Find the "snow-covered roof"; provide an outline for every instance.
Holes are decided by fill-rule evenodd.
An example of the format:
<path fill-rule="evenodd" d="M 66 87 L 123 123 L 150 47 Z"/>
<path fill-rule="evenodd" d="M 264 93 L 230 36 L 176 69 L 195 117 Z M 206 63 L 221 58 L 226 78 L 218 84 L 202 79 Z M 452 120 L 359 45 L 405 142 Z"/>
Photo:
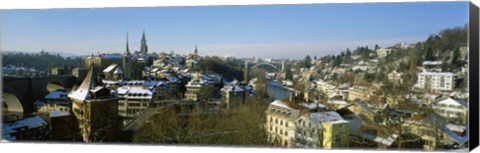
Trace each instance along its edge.
<path fill-rule="evenodd" d="M 426 65 L 442 65 L 443 62 L 441 61 L 425 61 L 421 64 Z"/>
<path fill-rule="evenodd" d="M 105 87 L 99 86 L 98 86 L 94 87 L 94 88 L 89 91 L 93 93 L 94 93 L 99 91 Z"/>
<path fill-rule="evenodd" d="M 449 129 L 456 132 L 464 132 L 466 130 L 466 126 L 454 124 L 449 123 L 449 124 L 446 125 L 448 129 Z"/>
<path fill-rule="evenodd" d="M 123 81 L 124 80 L 102 80 L 103 83 L 107 85 L 115 85 L 113 84 L 117 85 L 121 84 Z"/>
<path fill-rule="evenodd" d="M 51 112 L 50 114 L 50 118 L 57 117 L 68 116 L 71 114 L 67 111 L 64 111 L 60 112 Z"/>
<path fill-rule="evenodd" d="M 58 90 L 56 91 L 51 92 L 44 97 L 46 99 L 67 99 L 67 93 L 63 91 Z"/>
<path fill-rule="evenodd" d="M 343 100 L 329 100 L 328 102 L 329 104 L 342 105 L 348 105 L 348 102 L 347 102 Z"/>
<path fill-rule="evenodd" d="M 116 74 L 123 74 L 123 72 L 121 68 L 119 67 L 117 67 L 113 73 Z"/>
<path fill-rule="evenodd" d="M 134 99 L 151 99 L 153 95 L 153 92 L 149 88 L 142 85 L 135 85 L 133 86 L 123 86 L 117 89 L 117 91 L 119 95 L 119 97 L 123 98 Z"/>
<path fill-rule="evenodd" d="M 104 88 L 98 88 L 100 87 L 96 85 L 96 76 L 95 67 L 92 65 L 90 69 L 82 83 L 78 88 L 78 89 L 74 91 L 67 96 L 70 98 L 75 99 L 79 101 L 84 101 L 91 97 L 93 95 L 89 92 L 95 92 L 100 90 Z"/>
<path fill-rule="evenodd" d="M 47 122 L 37 115 L 37 116 L 32 117 L 17 121 L 13 123 L 6 123 L 2 125 L 2 138 L 4 138 L 8 140 L 12 140 L 17 139 L 13 136 L 9 134 L 11 134 L 17 132 L 17 129 L 22 127 L 26 127 L 27 129 L 31 129 L 47 125 Z"/>
<path fill-rule="evenodd" d="M 245 91 L 242 87 L 238 85 L 234 85 L 230 84 L 231 85 L 225 85 L 222 89 L 223 91 L 234 92 L 243 92 Z"/>
<path fill-rule="evenodd" d="M 458 106 L 462 106 L 466 108 L 467 108 L 467 105 L 465 101 L 461 100 L 455 100 L 451 98 L 447 98 L 443 100 L 442 100 L 436 103 L 438 104 L 451 105 Z"/>
<path fill-rule="evenodd" d="M 276 100 L 269 105 L 271 105 L 285 108 L 289 109 L 293 109 L 280 100 Z"/>
<path fill-rule="evenodd" d="M 105 73 L 109 73 L 115 69 L 118 65 L 116 64 L 111 64 L 111 65 L 104 69 L 103 72 Z"/>
<path fill-rule="evenodd" d="M 344 123 L 348 123 L 348 121 L 344 120 L 337 112 L 333 111 L 328 111 L 326 112 L 321 112 L 309 113 L 305 114 L 310 120 L 316 123 L 327 122 L 331 124 L 337 124 Z"/>

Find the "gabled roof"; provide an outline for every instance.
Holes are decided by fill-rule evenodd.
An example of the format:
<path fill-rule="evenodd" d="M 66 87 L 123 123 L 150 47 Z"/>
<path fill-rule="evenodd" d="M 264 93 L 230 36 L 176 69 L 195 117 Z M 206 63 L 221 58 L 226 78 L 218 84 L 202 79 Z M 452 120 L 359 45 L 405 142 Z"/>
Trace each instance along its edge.
<path fill-rule="evenodd" d="M 113 73 L 116 74 L 123 74 L 123 72 L 121 68 L 119 67 L 117 67 Z"/>
<path fill-rule="evenodd" d="M 68 97 L 81 101 L 83 101 L 90 97 L 91 96 L 90 91 L 93 89 L 95 89 L 96 85 L 100 84 L 96 81 L 96 71 L 94 66 L 92 65 L 89 70 L 89 71 L 86 76 L 82 83 L 77 90 L 76 90 L 68 95 Z"/>
<path fill-rule="evenodd" d="M 449 98 L 444 99 L 436 103 L 439 104 L 454 105 L 460 106 L 458 105 L 460 105 L 466 108 L 468 108 L 467 103 L 465 101 L 461 100 L 456 100 L 452 98 L 449 97 Z"/>
<path fill-rule="evenodd" d="M 17 121 L 13 123 L 7 123 L 2 125 L 2 138 L 9 140 L 15 140 L 16 138 L 10 134 L 12 134 L 19 131 L 16 131 L 20 128 L 24 127 L 28 129 L 31 129 L 47 125 L 47 122 L 37 115 L 37 116 L 32 117 Z"/>
<path fill-rule="evenodd" d="M 116 64 L 111 64 L 111 65 L 104 69 L 103 72 L 105 73 L 109 73 L 113 71 L 118 65 Z"/>

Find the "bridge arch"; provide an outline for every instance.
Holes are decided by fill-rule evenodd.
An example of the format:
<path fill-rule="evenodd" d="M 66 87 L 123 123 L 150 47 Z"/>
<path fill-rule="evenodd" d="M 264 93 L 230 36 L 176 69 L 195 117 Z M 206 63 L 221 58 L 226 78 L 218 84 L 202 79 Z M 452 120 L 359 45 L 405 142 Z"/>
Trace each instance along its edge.
<path fill-rule="evenodd" d="M 3 90 L 1 102 L 2 102 L 2 110 L 6 113 L 14 113 L 23 114 L 24 112 L 24 107 L 22 103 L 21 102 L 21 96 L 14 90 L 8 87 L 4 86 L 3 88 L 4 88 Z"/>
<path fill-rule="evenodd" d="M 268 66 L 276 70 L 276 71 L 280 71 L 279 67 L 278 69 L 277 66 L 274 65 L 269 63 L 257 63 L 259 64 L 255 64 L 255 65 L 251 67 L 253 68 L 257 68 L 258 66 L 262 66 L 263 65 Z"/>
<path fill-rule="evenodd" d="M 46 86 L 46 90 L 49 92 L 55 91 L 60 89 L 64 89 L 64 86 L 61 82 L 57 81 L 53 81 L 49 82 Z"/>

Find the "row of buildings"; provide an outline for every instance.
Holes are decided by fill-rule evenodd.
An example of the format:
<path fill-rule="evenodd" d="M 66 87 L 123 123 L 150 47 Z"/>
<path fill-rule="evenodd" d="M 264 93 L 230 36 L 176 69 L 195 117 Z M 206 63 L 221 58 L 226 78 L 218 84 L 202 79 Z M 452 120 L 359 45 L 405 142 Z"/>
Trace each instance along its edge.
<path fill-rule="evenodd" d="M 321 79 L 315 66 L 298 71 L 294 70 L 293 80 L 285 80 L 282 73 L 271 73 L 274 79 L 287 88 L 294 89 L 290 98 L 276 100 L 271 103 L 266 111 L 267 117 L 265 127 L 270 141 L 278 145 L 288 147 L 313 148 L 375 147 L 385 149 L 398 146 L 409 148 L 422 148 L 426 150 L 434 150 L 450 148 L 461 148 L 467 146 L 468 136 L 467 122 L 468 116 L 468 95 L 463 91 L 458 90 L 459 73 L 445 72 L 444 63 L 440 61 L 425 61 L 418 69 L 416 83 L 411 86 L 412 92 L 401 95 L 386 92 L 387 85 L 379 82 L 354 81 L 354 83 L 339 84 L 333 81 L 323 81 L 331 79 L 334 73 L 345 75 L 350 72 L 358 71 L 373 75 L 381 72 L 378 62 L 396 50 L 394 48 L 378 49 L 376 52 L 378 59 L 373 59 L 366 61 L 358 60 L 354 61 L 354 65 L 342 64 L 337 67 L 327 67 L 321 71 L 327 74 L 325 79 Z M 406 75 L 394 69 L 385 75 L 388 85 L 404 85 Z M 394 62 L 406 62 L 403 58 Z"/>

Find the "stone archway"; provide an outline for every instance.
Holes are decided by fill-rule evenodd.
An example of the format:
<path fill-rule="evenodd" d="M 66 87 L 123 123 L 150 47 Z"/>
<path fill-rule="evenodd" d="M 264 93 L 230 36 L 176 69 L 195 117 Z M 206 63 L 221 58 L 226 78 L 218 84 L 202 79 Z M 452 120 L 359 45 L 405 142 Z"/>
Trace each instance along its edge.
<path fill-rule="evenodd" d="M 46 90 L 49 92 L 55 91 L 60 89 L 64 89 L 64 85 L 57 81 L 51 81 L 53 82 L 49 82 L 46 86 Z"/>
<path fill-rule="evenodd" d="M 9 113 L 18 114 L 22 114 L 24 113 L 24 109 L 22 104 L 15 94 L 14 94 L 10 92 L 6 92 L 4 91 L 2 95 L 2 109 L 4 114 L 11 114 Z"/>

